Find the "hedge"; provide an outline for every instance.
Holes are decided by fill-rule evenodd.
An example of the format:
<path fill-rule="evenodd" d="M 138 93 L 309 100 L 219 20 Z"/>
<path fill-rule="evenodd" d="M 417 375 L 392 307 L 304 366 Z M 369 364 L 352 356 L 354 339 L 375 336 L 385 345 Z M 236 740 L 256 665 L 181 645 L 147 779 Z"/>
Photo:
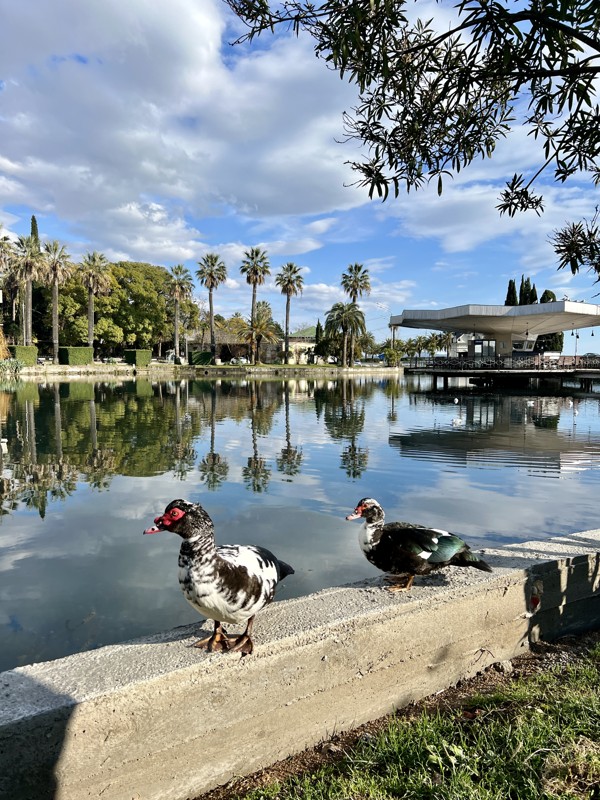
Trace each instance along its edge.
<path fill-rule="evenodd" d="M 150 363 L 152 356 L 152 350 L 136 349 L 134 350 L 124 350 L 124 359 L 127 364 L 139 367 L 146 367 Z"/>
<path fill-rule="evenodd" d="M 59 347 L 58 358 L 59 356 L 59 364 L 64 365 L 80 366 L 93 364 L 93 348 L 88 346 L 83 346 L 79 347 Z"/>
<path fill-rule="evenodd" d="M 21 362 L 26 367 L 37 365 L 38 352 L 38 348 L 34 346 L 10 345 L 8 348 L 12 358 Z"/>

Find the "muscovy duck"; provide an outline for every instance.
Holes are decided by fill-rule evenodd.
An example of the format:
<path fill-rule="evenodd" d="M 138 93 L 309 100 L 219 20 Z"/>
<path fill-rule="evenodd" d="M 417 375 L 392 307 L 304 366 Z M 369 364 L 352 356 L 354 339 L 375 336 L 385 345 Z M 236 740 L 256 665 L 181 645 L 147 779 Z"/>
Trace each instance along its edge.
<path fill-rule="evenodd" d="M 212 651 L 237 651 L 249 655 L 253 649 L 251 635 L 255 614 L 273 600 L 277 583 L 295 571 L 290 565 L 278 559 L 266 548 L 255 546 L 229 545 L 215 546 L 214 525 L 209 515 L 200 504 L 178 499 L 170 502 L 162 515 L 155 518 L 155 525 L 145 530 L 143 534 L 152 534 L 167 530 L 183 538 L 179 555 L 179 582 L 185 598 L 199 612 L 214 622 L 214 630 L 211 636 L 195 642 L 194 646 Z M 245 632 L 237 636 L 228 636 L 221 623 L 240 624 L 247 621 Z"/>
<path fill-rule="evenodd" d="M 359 544 L 366 558 L 379 569 L 389 574 L 385 580 L 391 584 L 390 591 L 407 591 L 411 588 L 415 575 L 426 575 L 433 571 L 450 565 L 475 568 L 488 572 L 492 571 L 491 567 L 470 550 L 469 546 L 460 538 L 449 532 L 406 522 L 393 522 L 385 524 L 385 513 L 380 504 L 373 498 L 363 498 L 358 503 L 353 513 L 346 516 L 347 521 L 362 518 L 364 523 L 359 532 Z M 402 576 L 409 576 L 403 583 Z"/>

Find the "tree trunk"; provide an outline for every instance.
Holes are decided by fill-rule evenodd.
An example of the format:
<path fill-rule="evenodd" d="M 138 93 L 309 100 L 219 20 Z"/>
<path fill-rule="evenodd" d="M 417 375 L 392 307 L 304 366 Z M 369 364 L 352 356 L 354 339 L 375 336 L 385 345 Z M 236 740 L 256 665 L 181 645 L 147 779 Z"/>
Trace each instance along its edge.
<path fill-rule="evenodd" d="M 257 288 L 256 284 L 253 284 L 252 296 L 251 315 L 251 329 L 250 352 L 250 359 L 251 363 L 256 363 L 255 340 L 254 326 L 255 324 L 256 298 Z"/>
<path fill-rule="evenodd" d="M 285 331 L 285 346 L 284 363 L 287 365 L 289 362 L 289 326 L 290 310 L 291 298 L 290 294 L 287 295 L 286 304 Z"/>
<path fill-rule="evenodd" d="M 53 363 L 58 365 L 59 361 L 58 356 L 59 344 L 58 306 L 59 290 L 57 278 L 54 278 L 52 286 L 52 326 L 53 348 Z"/>
<path fill-rule="evenodd" d="M 32 343 L 32 280 L 30 279 L 26 281 L 25 292 L 25 297 L 24 342 L 25 346 L 30 346 Z"/>
<path fill-rule="evenodd" d="M 94 294 L 91 288 L 88 291 L 88 346 L 93 348 L 94 334 Z"/>
<path fill-rule="evenodd" d="M 179 304 L 178 300 L 175 300 L 175 306 L 174 329 L 174 348 L 175 352 L 174 357 L 174 363 L 177 364 L 180 362 L 179 341 Z"/>
<path fill-rule="evenodd" d="M 211 356 L 211 360 L 213 364 L 215 363 L 216 353 L 216 344 L 214 324 L 213 296 L 213 290 L 211 287 L 209 290 L 209 316 L 210 334 Z"/>

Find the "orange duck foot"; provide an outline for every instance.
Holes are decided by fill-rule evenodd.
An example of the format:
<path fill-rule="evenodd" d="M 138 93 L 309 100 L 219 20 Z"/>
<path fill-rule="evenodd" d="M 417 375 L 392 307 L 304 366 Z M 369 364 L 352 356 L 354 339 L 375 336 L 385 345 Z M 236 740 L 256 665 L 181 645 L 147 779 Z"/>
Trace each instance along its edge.
<path fill-rule="evenodd" d="M 394 593 L 399 592 L 405 592 L 411 589 L 415 576 L 413 575 L 404 576 L 400 575 L 386 575 L 384 579 L 386 583 L 391 584 L 387 587 L 387 591 Z"/>
<path fill-rule="evenodd" d="M 226 652 L 231 649 L 230 638 L 222 627 L 220 623 L 215 622 L 214 632 L 210 637 L 206 637 L 193 643 L 193 647 L 207 650 L 209 652 Z"/>

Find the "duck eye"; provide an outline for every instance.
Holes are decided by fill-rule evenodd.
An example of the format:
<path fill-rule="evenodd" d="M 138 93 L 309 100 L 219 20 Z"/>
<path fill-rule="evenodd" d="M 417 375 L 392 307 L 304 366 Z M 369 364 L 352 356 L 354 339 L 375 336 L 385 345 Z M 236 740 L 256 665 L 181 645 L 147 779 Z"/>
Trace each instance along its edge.
<path fill-rule="evenodd" d="M 176 520 L 181 514 L 181 512 L 177 509 L 173 509 L 170 513 L 171 517 L 175 518 Z"/>

